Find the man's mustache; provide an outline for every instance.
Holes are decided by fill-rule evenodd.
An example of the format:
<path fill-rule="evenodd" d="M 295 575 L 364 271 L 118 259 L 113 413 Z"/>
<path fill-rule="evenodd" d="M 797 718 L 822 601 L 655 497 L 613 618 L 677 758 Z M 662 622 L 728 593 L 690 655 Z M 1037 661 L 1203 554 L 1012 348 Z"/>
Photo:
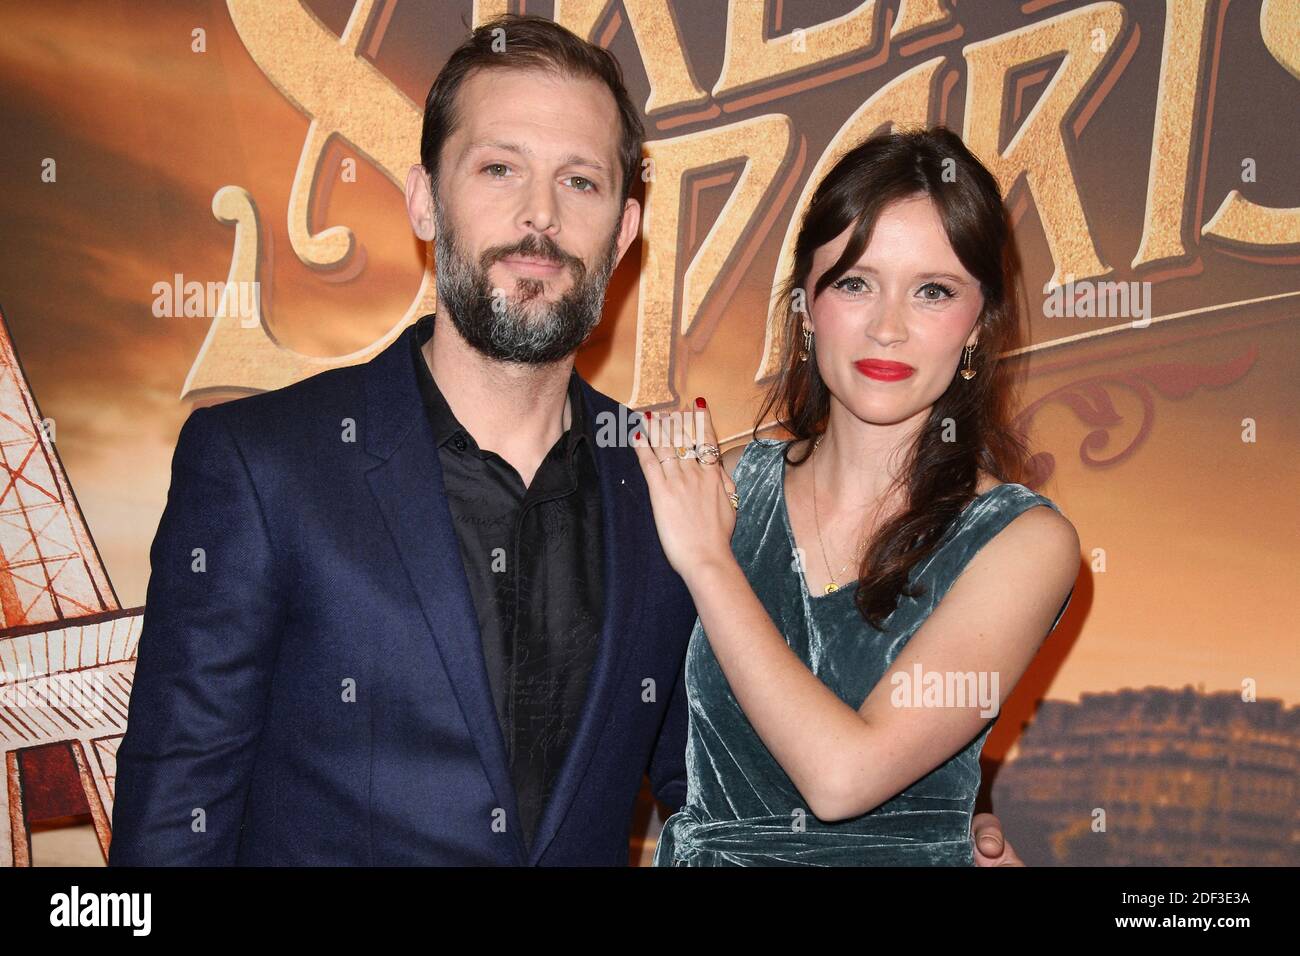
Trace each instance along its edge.
<path fill-rule="evenodd" d="M 551 238 L 531 235 L 512 245 L 491 247 L 480 256 L 480 268 L 485 272 L 495 262 L 511 256 L 524 256 L 543 259 L 566 265 L 573 270 L 576 279 L 580 281 L 584 276 L 586 271 L 585 263 L 581 259 L 566 252 Z"/>

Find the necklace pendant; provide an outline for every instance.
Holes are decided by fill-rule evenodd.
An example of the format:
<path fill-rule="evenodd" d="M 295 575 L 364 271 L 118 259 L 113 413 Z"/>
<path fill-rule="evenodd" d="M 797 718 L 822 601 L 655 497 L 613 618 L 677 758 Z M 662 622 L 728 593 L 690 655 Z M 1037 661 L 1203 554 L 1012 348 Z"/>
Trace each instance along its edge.
<path fill-rule="evenodd" d="M 839 590 L 839 585 L 832 581 L 826 585 L 824 590 L 826 594 L 829 594 Z"/>

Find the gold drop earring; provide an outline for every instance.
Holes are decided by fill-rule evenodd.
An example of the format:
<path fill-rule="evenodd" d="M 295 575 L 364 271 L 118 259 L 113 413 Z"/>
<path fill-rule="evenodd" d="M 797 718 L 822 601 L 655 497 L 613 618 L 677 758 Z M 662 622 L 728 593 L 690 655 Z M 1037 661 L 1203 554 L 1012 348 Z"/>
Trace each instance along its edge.
<path fill-rule="evenodd" d="M 803 340 L 803 347 L 799 354 L 800 362 L 806 362 L 809 357 L 813 334 L 811 330 L 805 328 L 802 330 Z"/>
<path fill-rule="evenodd" d="M 975 369 L 971 367 L 971 359 L 975 346 L 968 344 L 965 348 L 965 364 L 960 373 L 964 380 L 970 380 L 977 374 Z"/>

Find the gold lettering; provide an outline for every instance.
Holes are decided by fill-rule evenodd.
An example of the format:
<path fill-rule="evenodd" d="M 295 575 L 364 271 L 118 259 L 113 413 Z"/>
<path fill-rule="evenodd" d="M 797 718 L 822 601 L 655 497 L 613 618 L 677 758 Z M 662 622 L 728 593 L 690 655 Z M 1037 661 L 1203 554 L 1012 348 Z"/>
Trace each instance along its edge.
<path fill-rule="evenodd" d="M 771 39 L 764 39 L 769 0 L 729 0 L 724 59 L 721 73 L 712 91 L 715 97 L 730 95 L 757 85 L 812 69 L 860 50 L 870 49 L 875 44 L 875 0 L 866 0 L 847 14 L 810 28 L 796 30 Z"/>
<path fill-rule="evenodd" d="M 941 25 L 953 19 L 951 13 L 943 7 L 942 0 L 900 0 L 897 18 L 890 31 L 891 38 L 895 39 L 924 29 Z"/>
<path fill-rule="evenodd" d="M 709 96 L 698 84 L 686 58 L 679 28 L 670 6 L 659 0 L 622 0 L 650 85 L 650 93 L 644 109 L 646 114 L 704 103 Z M 553 19 L 573 32 L 590 40 L 597 24 L 614 0 L 555 0 Z"/>
<path fill-rule="evenodd" d="M 356 51 L 365 41 L 376 0 L 358 2 L 342 37 L 335 37 L 324 24 L 298 3 L 271 6 L 254 0 L 228 0 L 232 23 L 253 60 L 281 94 L 312 120 L 291 191 L 289 222 L 295 253 L 308 265 L 331 266 L 343 261 L 352 245 L 352 231 L 340 226 L 312 235 L 307 220 L 321 153 L 330 136 L 341 135 L 374 163 L 400 189 L 407 167 L 419 151 L 420 109 Z M 255 304 L 256 322 L 246 323 L 223 309 L 218 312 L 182 389 L 182 399 L 204 389 L 274 389 L 325 369 L 367 361 L 384 348 L 417 316 L 434 309 L 434 284 L 428 267 L 411 307 L 386 335 L 368 347 L 346 355 L 323 358 L 302 355 L 280 345 L 271 336 L 260 302 Z M 235 226 L 236 234 L 228 283 L 251 282 L 259 276 L 260 220 L 252 196 L 243 188 L 227 186 L 213 197 L 214 216 Z"/>
<path fill-rule="evenodd" d="M 473 0 L 472 13 L 472 22 L 475 28 L 488 20 L 508 13 L 508 0 Z"/>
<path fill-rule="evenodd" d="M 1186 252 L 1182 242 L 1184 201 L 1192 159 L 1192 127 L 1198 94 L 1209 9 L 1204 0 L 1167 0 L 1160 80 L 1156 96 L 1156 115 L 1142 240 L 1131 264 L 1135 267 L 1156 260 L 1182 257 Z"/>
<path fill-rule="evenodd" d="M 1245 198 L 1236 189 L 1229 191 L 1220 207 L 1202 229 L 1202 233 L 1244 244 L 1265 245 L 1288 245 L 1300 243 L 1300 208 L 1275 209 L 1258 205 Z M 1267 48 L 1274 57 L 1294 77 L 1300 80 L 1300 7 L 1293 3 L 1265 0 L 1260 16 L 1261 34 Z"/>
<path fill-rule="evenodd" d="M 769 114 L 714 129 L 647 143 L 647 150 L 654 163 L 655 178 L 647 184 L 643 228 L 646 236 L 668 237 L 642 243 L 637 333 L 630 407 L 646 407 L 676 400 L 670 372 L 673 344 L 676 338 L 673 295 L 680 251 L 677 240 L 684 180 L 689 171 L 744 157 L 747 163 L 720 215 L 685 271 L 682 300 L 683 333 L 690 327 L 699 305 L 720 277 L 728 261 L 742 245 L 746 231 L 790 159 L 794 142 L 791 119 L 783 114 Z"/>
<path fill-rule="evenodd" d="M 968 64 L 967 98 L 962 139 L 998 179 L 1005 194 L 1023 177 L 1037 206 L 1055 267 L 1049 285 L 1061 285 L 1063 273 L 1079 278 L 1103 275 L 1111 269 L 1100 261 L 1087 226 L 1063 137 L 1063 123 L 1119 36 L 1125 22 L 1125 11 L 1118 3 L 1093 4 L 1008 33 L 966 46 L 963 51 Z M 1037 61 L 1061 51 L 1067 55 L 1037 102 L 1003 152 L 998 151 L 1005 77 L 1016 65 Z M 1100 51 L 1093 40 L 1098 35 L 1108 40 Z"/>

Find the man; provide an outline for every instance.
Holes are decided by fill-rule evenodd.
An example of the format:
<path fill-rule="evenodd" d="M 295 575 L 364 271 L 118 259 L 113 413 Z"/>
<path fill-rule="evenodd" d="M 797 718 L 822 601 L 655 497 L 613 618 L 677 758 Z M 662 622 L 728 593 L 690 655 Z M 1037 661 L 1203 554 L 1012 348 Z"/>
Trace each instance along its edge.
<path fill-rule="evenodd" d="M 543 18 L 506 17 L 481 26 L 451 57 L 428 94 L 419 163 L 406 178 L 407 212 L 420 239 L 434 241 L 440 314 L 422 318 L 370 363 L 329 371 L 278 390 L 193 412 L 178 437 L 168 502 L 150 553 L 152 570 L 126 736 L 120 744 L 111 864 L 381 865 L 385 864 L 626 865 L 631 812 L 644 775 L 672 811 L 686 802 L 686 705 L 681 664 L 695 615 L 687 590 L 662 556 L 638 459 L 625 442 L 597 442 L 597 423 L 620 420 L 618 403 L 592 389 L 573 369 L 574 354 L 599 320 L 608 278 L 638 233 L 640 205 L 628 195 L 641 158 L 642 129 L 612 56 Z"/>

